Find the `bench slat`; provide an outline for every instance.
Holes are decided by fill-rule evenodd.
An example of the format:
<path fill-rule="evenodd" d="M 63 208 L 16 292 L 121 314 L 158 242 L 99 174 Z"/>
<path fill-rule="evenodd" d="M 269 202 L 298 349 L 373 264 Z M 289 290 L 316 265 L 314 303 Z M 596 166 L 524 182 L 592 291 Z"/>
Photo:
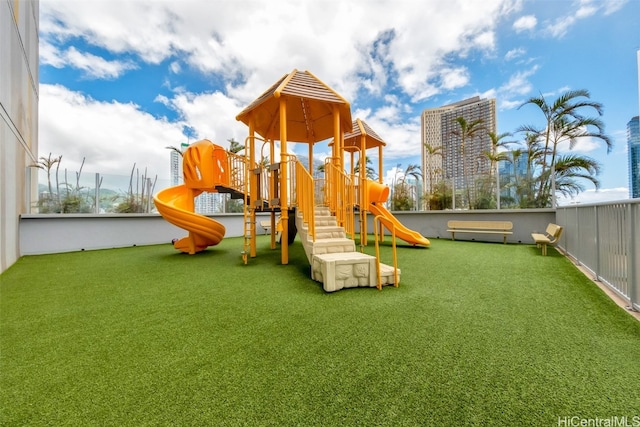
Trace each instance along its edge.
<path fill-rule="evenodd" d="M 513 223 L 509 221 L 482 221 L 474 220 L 470 221 L 454 220 L 450 220 L 447 224 L 449 229 L 481 229 L 504 230 L 511 230 L 513 227 Z"/>
<path fill-rule="evenodd" d="M 512 234 L 514 233 L 510 231 L 500 230 L 493 230 L 475 229 L 471 229 L 467 230 L 463 229 L 449 229 L 448 232 L 452 232 L 473 233 L 479 233 L 500 234 Z"/>
<path fill-rule="evenodd" d="M 469 221 L 457 220 L 450 220 L 447 224 L 449 229 L 447 231 L 452 233 L 452 240 L 455 240 L 455 233 L 472 233 L 495 234 L 502 234 L 504 238 L 503 240 L 506 245 L 507 235 L 514 234 L 510 230 L 512 230 L 513 226 L 512 222 L 508 221 L 485 221 L 473 220 Z"/>

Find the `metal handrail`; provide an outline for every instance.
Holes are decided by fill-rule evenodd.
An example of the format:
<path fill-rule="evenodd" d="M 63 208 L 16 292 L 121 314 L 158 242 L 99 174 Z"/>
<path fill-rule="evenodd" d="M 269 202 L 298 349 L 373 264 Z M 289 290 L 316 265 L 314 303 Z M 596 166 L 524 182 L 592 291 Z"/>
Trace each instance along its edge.
<path fill-rule="evenodd" d="M 640 312 L 640 260 L 640 199 L 627 200 L 594 204 L 585 204 L 560 207 L 556 208 L 556 222 L 565 229 L 558 246 L 578 264 L 590 271 L 594 279 L 602 283 L 627 302 L 629 308 Z"/>

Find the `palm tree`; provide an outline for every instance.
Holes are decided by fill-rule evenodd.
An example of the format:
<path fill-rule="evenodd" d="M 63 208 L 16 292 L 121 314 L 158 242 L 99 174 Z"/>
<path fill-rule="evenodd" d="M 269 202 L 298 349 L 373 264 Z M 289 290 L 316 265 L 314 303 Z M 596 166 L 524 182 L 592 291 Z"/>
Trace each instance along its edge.
<path fill-rule="evenodd" d="M 235 154 L 245 149 L 245 146 L 234 140 L 234 138 L 232 138 L 227 140 L 229 143 L 229 147 L 228 151 Z"/>
<path fill-rule="evenodd" d="M 600 173 L 600 164 L 595 160 L 586 156 L 572 155 L 560 155 L 556 160 L 555 168 L 556 178 L 556 187 L 557 191 L 566 196 L 573 196 L 585 190 L 584 186 L 575 179 L 582 179 L 587 180 L 593 183 L 597 190 L 600 186 L 599 180 L 595 177 Z"/>
<path fill-rule="evenodd" d="M 434 193 L 434 172 L 437 172 L 433 168 L 431 159 L 435 156 L 440 156 L 441 161 L 443 157 L 442 145 L 436 146 L 426 143 L 424 143 L 425 148 L 426 152 L 426 164 L 428 169 L 429 183 L 428 190 L 428 194 L 431 195 Z M 430 197 L 427 197 L 427 208 L 430 209 Z M 436 170 L 441 170 L 440 168 Z"/>
<path fill-rule="evenodd" d="M 376 179 L 377 175 L 374 169 L 370 166 L 372 163 L 371 159 L 367 156 L 365 156 L 365 177 L 369 179 Z M 360 165 L 360 161 L 355 164 L 354 172 L 355 174 L 359 174 Z"/>
<path fill-rule="evenodd" d="M 515 192 L 515 197 L 511 197 L 513 196 L 510 190 L 508 198 L 511 200 L 511 205 L 512 205 L 518 202 L 520 198 L 520 193 L 521 189 L 518 174 L 518 164 L 520 159 L 524 152 L 524 150 L 520 148 L 515 148 L 517 149 L 512 149 L 507 152 L 507 161 L 511 163 L 513 168 L 513 180 L 512 182 L 509 176 L 509 180 L 506 184 L 505 187 L 509 189 L 513 188 Z"/>
<path fill-rule="evenodd" d="M 508 133 L 497 134 L 493 132 L 488 132 L 491 144 L 491 148 L 489 152 L 484 152 L 484 155 L 490 160 L 490 169 L 489 173 L 490 181 L 490 193 L 493 194 L 493 185 L 495 182 L 496 190 L 496 205 L 499 210 L 500 206 L 500 199 L 499 168 L 499 162 L 501 161 L 508 160 L 508 154 L 504 151 L 499 151 L 499 149 L 509 147 L 507 146 L 515 141 L 504 141 L 505 138 L 512 136 L 512 134 L 507 132 Z"/>
<path fill-rule="evenodd" d="M 423 177 L 420 170 L 420 166 L 413 164 L 409 164 L 403 173 L 399 173 L 401 169 L 399 164 L 396 171 L 396 175 L 394 179 L 392 203 L 392 210 L 410 210 L 413 206 L 413 201 L 410 194 L 410 188 L 406 181 L 407 177 L 413 177 L 417 181 Z"/>
<path fill-rule="evenodd" d="M 52 197 L 53 192 L 52 191 L 51 175 L 51 171 L 56 164 L 58 165 L 61 161 L 62 155 L 52 159 L 52 153 L 49 153 L 48 158 L 40 157 L 38 162 L 34 164 L 30 165 L 30 167 L 34 167 L 40 169 L 45 170 L 47 174 L 48 189 L 49 197 Z"/>
<path fill-rule="evenodd" d="M 177 153 L 181 158 L 184 154 L 181 148 L 174 146 L 166 146 L 165 148 Z"/>
<path fill-rule="evenodd" d="M 599 139 L 605 142 L 608 154 L 612 148 L 612 141 L 604 132 L 604 123 L 598 118 L 584 116 L 581 112 L 585 109 L 593 110 L 600 116 L 604 113 L 602 104 L 590 100 L 590 93 L 585 89 L 567 91 L 550 104 L 542 94 L 538 97 L 533 97 L 522 104 L 519 108 L 529 104 L 537 106 L 543 114 L 545 121 L 545 127 L 541 129 L 528 125 L 520 127 L 518 130 L 537 135 L 543 146 L 543 154 L 540 165 L 540 178 L 536 191 L 537 205 L 548 205 L 548 200 L 551 199 L 551 206 L 555 208 L 555 196 L 557 175 L 555 170 L 559 145 L 564 142 L 568 142 L 569 149 L 573 149 L 579 138 L 588 137 Z"/>
<path fill-rule="evenodd" d="M 48 157 L 40 157 L 37 163 L 30 165 L 30 167 L 34 167 L 46 171 L 47 176 L 48 194 L 47 198 L 44 200 L 39 200 L 37 205 L 45 211 L 42 213 L 56 212 L 58 208 L 60 196 L 58 180 L 58 172 L 63 155 L 53 158 L 50 152 Z M 56 169 L 56 195 L 54 199 L 51 178 L 51 172 L 55 165 Z"/>
<path fill-rule="evenodd" d="M 485 130 L 483 119 L 477 119 L 469 122 L 463 117 L 457 117 L 454 121 L 459 125 L 459 129 L 454 130 L 450 133 L 460 139 L 459 151 L 460 157 L 463 163 L 463 177 L 467 202 L 467 206 L 471 206 L 471 188 L 468 181 L 468 166 L 470 163 L 467 158 L 466 146 L 473 138 L 477 137 L 480 132 Z"/>
<path fill-rule="evenodd" d="M 535 171 L 537 167 L 543 160 L 546 154 L 544 148 L 538 138 L 537 134 L 528 132 L 525 135 L 525 149 L 522 153 L 526 153 L 526 171 L 524 179 L 519 185 L 519 204 L 521 208 L 525 208 L 536 207 L 538 203 L 535 196 L 536 192 L 536 183 L 542 179 L 540 176 L 535 177 Z"/>

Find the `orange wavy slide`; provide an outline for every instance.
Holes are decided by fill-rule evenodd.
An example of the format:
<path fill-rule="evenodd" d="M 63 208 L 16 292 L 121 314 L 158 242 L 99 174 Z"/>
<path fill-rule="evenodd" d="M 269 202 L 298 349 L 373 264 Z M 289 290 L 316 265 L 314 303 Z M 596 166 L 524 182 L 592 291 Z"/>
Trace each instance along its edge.
<path fill-rule="evenodd" d="M 381 204 L 389 197 L 389 187 L 371 180 L 366 181 L 369 202 L 368 209 L 373 215 L 381 217 L 381 221 L 388 229 L 395 228 L 395 232 L 396 236 L 408 243 L 414 245 L 430 246 L 430 241 L 419 233 L 410 229 L 405 226 L 389 211 Z"/>
<path fill-rule="evenodd" d="M 202 215 L 193 212 L 193 197 L 197 196 L 200 192 L 189 189 L 186 185 L 179 185 L 161 190 L 154 198 L 155 205 L 159 213 L 170 223 L 188 231 L 189 235 L 174 242 L 174 247 L 183 252 L 191 254 L 202 251 L 209 246 L 214 246 L 220 243 L 224 237 L 226 230 L 224 226 L 217 221 Z"/>
<path fill-rule="evenodd" d="M 430 245 L 430 241 L 417 232 L 409 229 L 402 224 L 396 217 L 383 206 L 381 205 L 371 203 L 369 206 L 369 211 L 376 216 L 381 216 L 382 223 L 389 229 L 394 225 L 396 236 L 408 243 L 415 245 L 421 245 L 428 246 Z"/>

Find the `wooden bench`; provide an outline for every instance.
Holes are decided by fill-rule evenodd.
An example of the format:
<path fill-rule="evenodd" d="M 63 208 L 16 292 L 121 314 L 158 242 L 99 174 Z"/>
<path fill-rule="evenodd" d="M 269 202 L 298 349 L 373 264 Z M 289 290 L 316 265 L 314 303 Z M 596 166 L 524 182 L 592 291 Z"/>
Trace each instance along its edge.
<path fill-rule="evenodd" d="M 264 234 L 266 235 L 271 233 L 271 221 L 272 220 L 268 219 L 266 220 L 262 220 L 259 222 L 260 226 L 264 229 Z M 279 239 L 280 232 L 282 231 L 282 227 L 280 222 L 281 218 L 279 214 L 275 219 L 276 225 L 276 235 Z"/>
<path fill-rule="evenodd" d="M 447 222 L 448 230 L 452 235 L 452 240 L 455 240 L 455 233 L 474 233 L 497 234 L 502 234 L 504 237 L 504 242 L 506 245 L 507 235 L 514 234 L 509 230 L 512 230 L 513 226 L 512 222 L 508 221 L 478 221 L 474 220 L 470 221 L 460 220 L 451 220 Z"/>
<path fill-rule="evenodd" d="M 564 228 L 556 224 L 550 223 L 547 227 L 545 233 L 532 233 L 531 235 L 536 244 L 538 248 L 542 247 L 542 255 L 546 257 L 547 251 L 547 245 L 552 245 L 556 243 L 560 237 Z"/>
<path fill-rule="evenodd" d="M 264 230 L 264 234 L 270 234 L 271 228 L 271 221 L 270 219 L 268 220 L 264 220 L 260 221 L 260 225 Z"/>

